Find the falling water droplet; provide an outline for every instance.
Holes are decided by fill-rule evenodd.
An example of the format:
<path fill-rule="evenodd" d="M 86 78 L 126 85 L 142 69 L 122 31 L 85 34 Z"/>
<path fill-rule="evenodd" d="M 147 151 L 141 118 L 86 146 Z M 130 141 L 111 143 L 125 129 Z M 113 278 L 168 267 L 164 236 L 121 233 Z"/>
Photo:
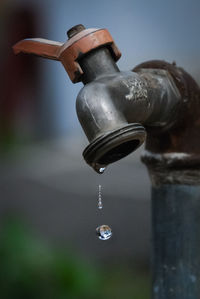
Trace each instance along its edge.
<path fill-rule="evenodd" d="M 102 202 L 98 202 L 98 209 L 102 209 L 103 207 Z"/>
<path fill-rule="evenodd" d="M 99 239 L 102 240 L 106 240 L 110 239 L 112 235 L 112 231 L 110 227 L 107 225 L 102 225 L 96 228 L 96 233 Z"/>
<path fill-rule="evenodd" d="M 101 189 L 101 185 L 99 185 L 98 196 L 98 209 L 102 209 L 103 208 L 102 199 Z"/>
<path fill-rule="evenodd" d="M 101 167 L 100 169 L 99 167 L 99 173 L 103 173 L 104 172 L 106 168 L 105 167 Z"/>

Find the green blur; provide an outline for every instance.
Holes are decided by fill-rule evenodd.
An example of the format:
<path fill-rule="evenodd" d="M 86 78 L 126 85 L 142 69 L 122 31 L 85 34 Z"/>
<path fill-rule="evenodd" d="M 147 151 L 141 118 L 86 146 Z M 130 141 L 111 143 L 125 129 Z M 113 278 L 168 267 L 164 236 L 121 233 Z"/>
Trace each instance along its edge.
<path fill-rule="evenodd" d="M 122 265 L 109 266 L 100 268 L 90 264 L 71 251 L 59 250 L 51 247 L 36 237 L 23 225 L 17 221 L 8 221 L 0 231 L 0 299 L 20 299 L 24 298 L 31 299 L 91 299 L 127 299 L 132 298 L 145 299 L 149 299 L 149 276 L 144 272 L 140 273 L 136 273 Z"/>

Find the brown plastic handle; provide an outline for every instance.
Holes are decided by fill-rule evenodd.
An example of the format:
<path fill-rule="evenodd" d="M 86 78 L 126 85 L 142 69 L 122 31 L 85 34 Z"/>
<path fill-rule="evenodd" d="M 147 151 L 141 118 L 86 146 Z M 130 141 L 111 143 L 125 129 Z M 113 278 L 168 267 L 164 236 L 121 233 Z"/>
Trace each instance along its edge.
<path fill-rule="evenodd" d="M 30 39 L 25 39 L 20 41 L 13 46 L 13 50 L 15 54 L 23 53 L 32 54 L 46 58 L 56 60 L 60 60 L 59 58 L 59 54 L 60 50 L 63 45 L 63 43 L 53 41 L 45 39 L 39 38 L 32 38 Z"/>

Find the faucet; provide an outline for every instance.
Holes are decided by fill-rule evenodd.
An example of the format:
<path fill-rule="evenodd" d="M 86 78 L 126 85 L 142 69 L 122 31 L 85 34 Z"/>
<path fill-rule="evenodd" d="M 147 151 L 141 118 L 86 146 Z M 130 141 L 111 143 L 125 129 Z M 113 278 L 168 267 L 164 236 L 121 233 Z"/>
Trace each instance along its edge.
<path fill-rule="evenodd" d="M 175 66 L 164 62 L 154 61 L 143 64 L 135 68 L 134 71 L 120 71 L 116 63 L 121 54 L 108 31 L 105 29 L 87 29 L 82 25 L 76 25 L 67 32 L 69 38 L 66 43 L 61 43 L 40 39 L 26 39 L 19 42 L 13 47 L 15 54 L 22 52 L 38 55 L 47 58 L 61 61 L 73 83 L 82 81 L 84 86 L 78 94 L 76 104 L 77 114 L 81 125 L 90 143 L 82 153 L 87 163 L 97 171 L 135 151 L 144 141 L 146 137 L 146 130 L 150 134 L 155 132 L 160 133 L 175 127 L 189 105 L 187 96 L 183 93 L 181 88 L 186 89 L 184 82 L 184 71 Z"/>
<path fill-rule="evenodd" d="M 73 83 L 82 81 L 84 85 L 77 97 L 76 108 L 79 121 L 90 143 L 83 152 L 84 160 L 100 174 L 106 166 L 119 160 L 133 152 L 146 141 L 146 148 L 142 157 L 143 162 L 147 165 L 152 183 L 153 258 L 153 299 L 185 298 L 197 299 L 200 292 L 200 227 L 199 223 L 200 213 L 200 88 L 192 77 L 174 62 L 171 64 L 164 61 L 156 60 L 145 62 L 137 66 L 131 71 L 120 71 L 116 63 L 121 54 L 109 32 L 105 29 L 87 29 L 82 25 L 76 25 L 67 32 L 68 40 L 64 43 L 40 39 L 26 39 L 18 42 L 13 48 L 15 54 L 22 53 L 34 54 L 46 58 L 61 61 Z"/>

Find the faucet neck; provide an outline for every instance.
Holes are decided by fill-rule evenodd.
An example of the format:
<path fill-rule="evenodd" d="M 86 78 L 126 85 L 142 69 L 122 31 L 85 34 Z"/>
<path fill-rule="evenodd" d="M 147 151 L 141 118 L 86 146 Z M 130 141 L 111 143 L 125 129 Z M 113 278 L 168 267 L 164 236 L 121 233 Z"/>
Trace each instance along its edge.
<path fill-rule="evenodd" d="M 113 58 L 108 48 L 104 47 L 103 47 L 96 49 L 83 56 L 79 61 L 79 63 L 83 71 L 82 80 L 83 84 L 86 84 L 98 78 L 99 76 L 104 75 L 116 73 L 120 71 Z"/>

